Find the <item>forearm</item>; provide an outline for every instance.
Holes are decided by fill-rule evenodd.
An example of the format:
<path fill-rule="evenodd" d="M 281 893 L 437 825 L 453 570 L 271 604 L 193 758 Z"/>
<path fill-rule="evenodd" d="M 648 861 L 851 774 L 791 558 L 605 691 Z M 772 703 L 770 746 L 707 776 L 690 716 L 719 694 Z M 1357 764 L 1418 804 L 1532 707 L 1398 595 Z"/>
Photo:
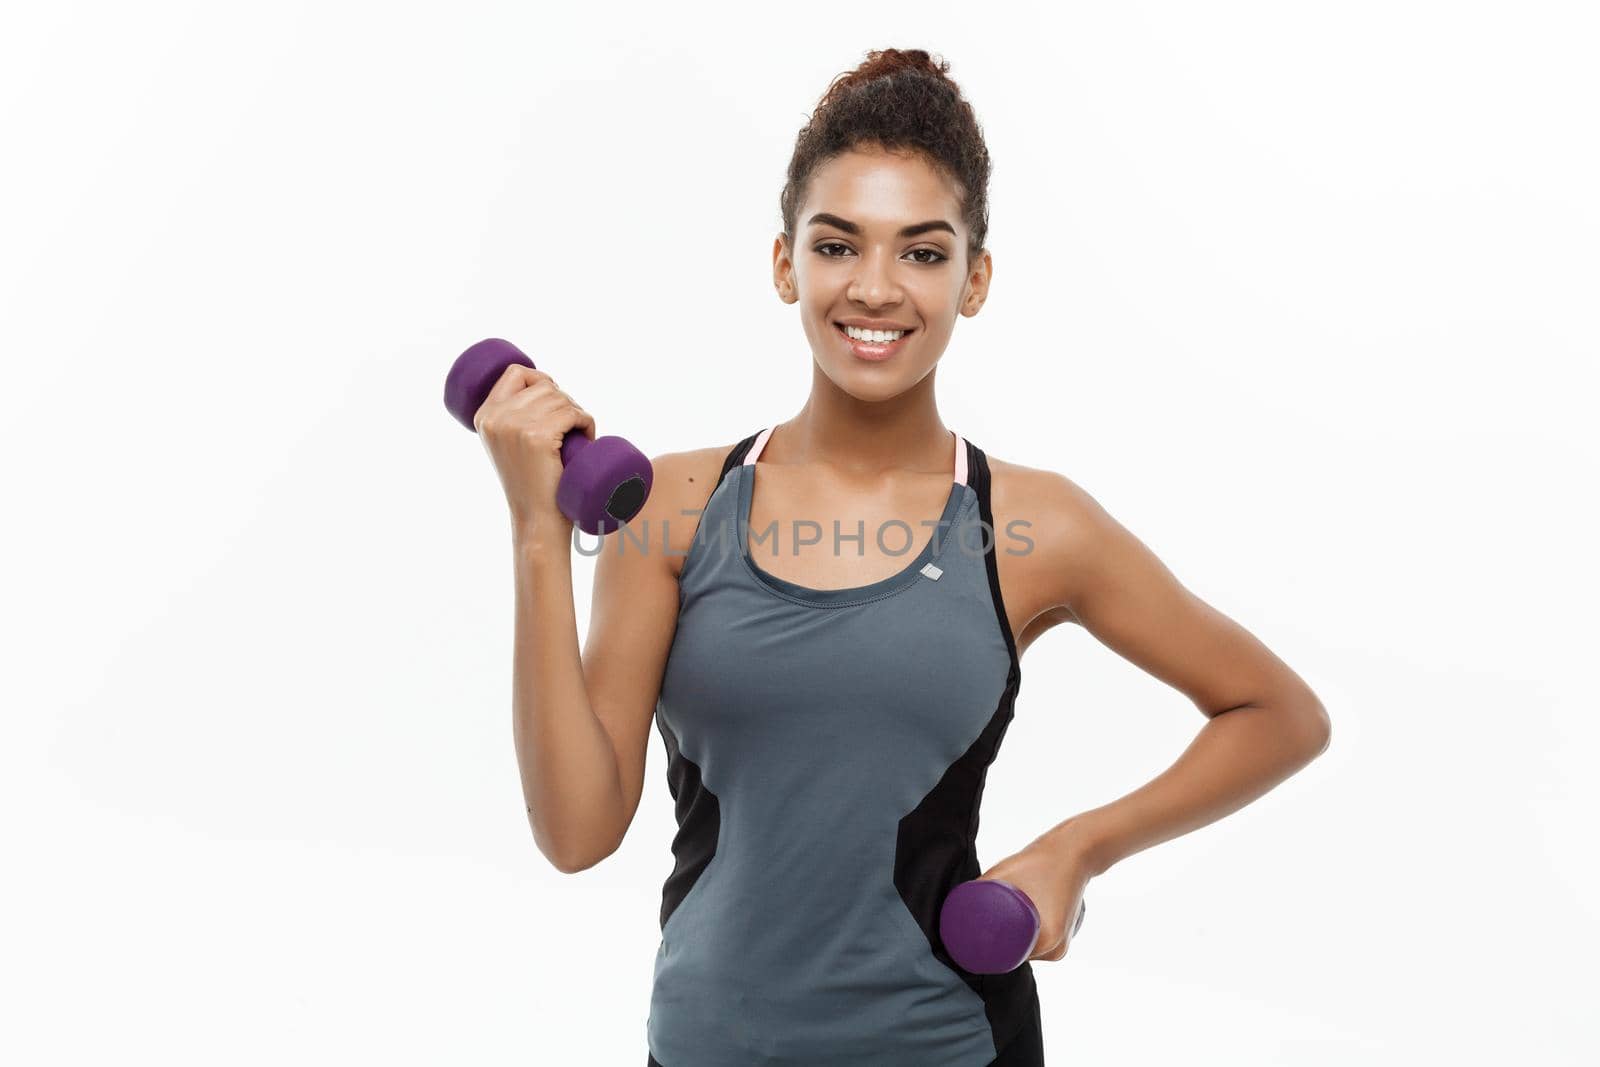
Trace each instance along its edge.
<path fill-rule="evenodd" d="M 1048 832 L 1096 876 L 1131 855 L 1215 821 L 1252 802 L 1301 769 L 1325 749 L 1329 736 L 1326 714 L 1314 697 L 1299 697 L 1272 702 L 1243 705 L 1212 717 L 1169 769 L 1140 788 L 1104 806 L 1076 815 Z"/>
<path fill-rule="evenodd" d="M 516 540 L 516 606 L 513 678 L 513 734 L 530 825 L 541 852 L 562 871 L 580 869 L 606 853 L 623 819 L 619 773 L 612 741 L 590 705 L 577 638 L 569 543 L 552 546 L 531 539 Z"/>

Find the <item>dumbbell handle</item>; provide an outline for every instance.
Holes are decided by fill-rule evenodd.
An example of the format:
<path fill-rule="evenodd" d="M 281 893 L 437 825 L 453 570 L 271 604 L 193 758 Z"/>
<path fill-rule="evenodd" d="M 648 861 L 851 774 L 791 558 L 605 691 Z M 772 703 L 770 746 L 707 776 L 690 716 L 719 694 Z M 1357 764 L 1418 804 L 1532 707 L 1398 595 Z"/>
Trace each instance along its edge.
<path fill-rule="evenodd" d="M 976 879 L 958 884 L 946 897 L 940 912 L 940 937 L 953 960 L 966 971 L 977 974 L 997 974 L 1012 971 L 1028 959 L 1036 946 L 1040 925 L 1039 911 L 1026 893 L 1010 883 L 997 879 Z M 1069 937 L 1075 935 L 1086 913 L 1086 902 L 1082 900 Z"/>

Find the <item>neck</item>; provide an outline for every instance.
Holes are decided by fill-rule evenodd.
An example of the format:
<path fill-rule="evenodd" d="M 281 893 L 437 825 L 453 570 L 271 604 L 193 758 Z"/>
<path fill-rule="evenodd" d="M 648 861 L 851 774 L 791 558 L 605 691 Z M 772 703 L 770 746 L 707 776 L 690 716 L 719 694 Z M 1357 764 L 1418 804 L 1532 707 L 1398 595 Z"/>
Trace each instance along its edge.
<path fill-rule="evenodd" d="M 884 402 L 862 401 L 838 389 L 818 368 L 814 368 L 813 390 L 799 413 L 775 427 L 760 456 L 782 464 L 816 464 L 830 467 L 847 476 L 869 478 L 892 471 L 945 472 L 952 466 L 953 432 L 941 421 L 934 401 L 932 372 L 909 391 Z"/>

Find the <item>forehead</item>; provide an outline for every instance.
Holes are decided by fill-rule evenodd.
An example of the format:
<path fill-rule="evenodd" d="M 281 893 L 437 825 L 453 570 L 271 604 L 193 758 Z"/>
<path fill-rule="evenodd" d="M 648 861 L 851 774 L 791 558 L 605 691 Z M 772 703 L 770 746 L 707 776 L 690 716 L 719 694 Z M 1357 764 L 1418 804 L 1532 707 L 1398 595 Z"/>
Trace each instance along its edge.
<path fill-rule="evenodd" d="M 961 228 L 960 206 L 955 183 L 940 173 L 922 154 L 905 149 L 891 151 L 862 147 L 830 159 L 813 172 L 800 218 L 801 226 L 811 214 L 820 211 L 831 212 L 869 228 L 895 226 L 908 222 L 941 217 Z"/>

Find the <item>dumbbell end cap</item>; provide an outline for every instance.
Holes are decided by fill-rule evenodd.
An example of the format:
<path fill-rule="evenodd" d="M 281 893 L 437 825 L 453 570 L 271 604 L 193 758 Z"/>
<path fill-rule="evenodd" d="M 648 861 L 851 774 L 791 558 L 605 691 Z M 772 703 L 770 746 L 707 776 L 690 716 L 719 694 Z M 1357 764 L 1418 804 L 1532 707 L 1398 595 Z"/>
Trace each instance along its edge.
<path fill-rule="evenodd" d="M 605 435 L 595 439 L 574 455 L 557 488 L 557 506 L 584 532 L 591 535 L 603 535 L 617 530 L 641 510 L 653 485 L 653 468 L 648 458 L 623 438 Z"/>
<path fill-rule="evenodd" d="M 941 908 L 940 935 L 953 960 L 967 972 L 977 974 L 1009 973 L 1026 961 L 1036 945 L 1040 923 L 1038 912 L 1028 895 L 1009 883 L 996 879 L 978 879 L 958 884 L 947 896 Z"/>
<path fill-rule="evenodd" d="M 533 368 L 532 360 L 508 340 L 489 337 L 469 347 L 458 356 L 447 374 L 444 390 L 444 405 L 452 416 L 469 430 L 475 430 L 474 417 L 505 368 L 514 362 Z"/>
<path fill-rule="evenodd" d="M 612 492 L 606 503 L 605 510 L 609 516 L 619 522 L 624 523 L 632 519 L 642 508 L 648 496 L 649 488 L 641 477 L 635 475 L 618 485 Z"/>

